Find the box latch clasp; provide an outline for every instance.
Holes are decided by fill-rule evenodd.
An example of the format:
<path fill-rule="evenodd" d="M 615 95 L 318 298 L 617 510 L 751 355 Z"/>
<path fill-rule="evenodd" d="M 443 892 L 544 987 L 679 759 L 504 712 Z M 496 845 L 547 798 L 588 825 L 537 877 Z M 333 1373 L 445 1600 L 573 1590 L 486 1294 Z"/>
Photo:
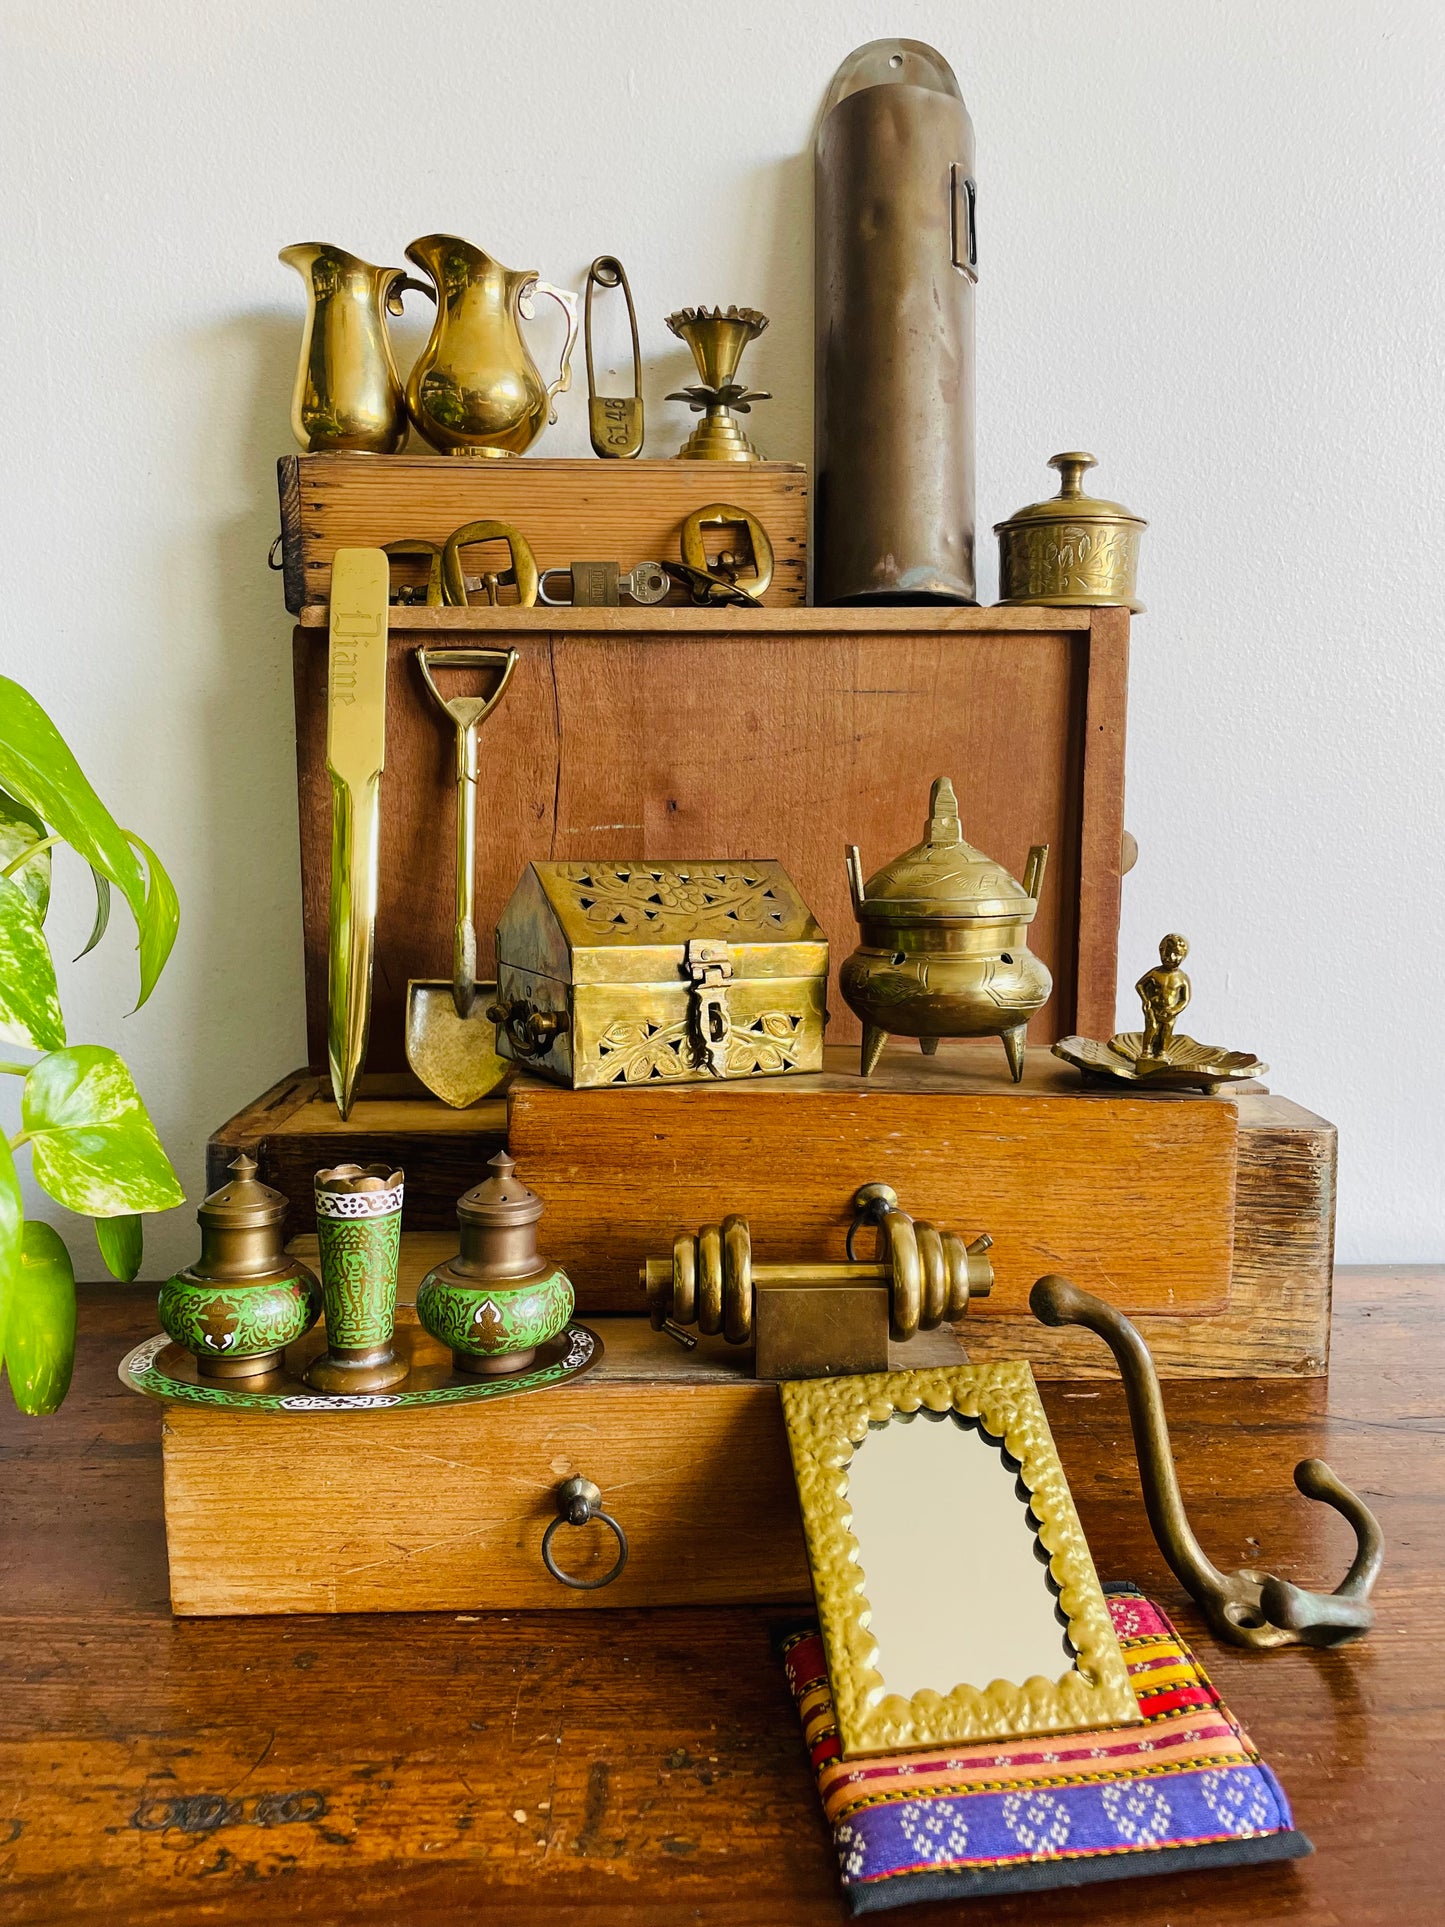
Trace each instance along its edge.
<path fill-rule="evenodd" d="M 734 975 L 727 941 L 692 939 L 685 944 L 682 970 L 688 979 L 690 991 L 690 1027 L 698 1066 L 721 1078 L 726 1073 L 731 1022 L 727 999 L 727 985 Z"/>

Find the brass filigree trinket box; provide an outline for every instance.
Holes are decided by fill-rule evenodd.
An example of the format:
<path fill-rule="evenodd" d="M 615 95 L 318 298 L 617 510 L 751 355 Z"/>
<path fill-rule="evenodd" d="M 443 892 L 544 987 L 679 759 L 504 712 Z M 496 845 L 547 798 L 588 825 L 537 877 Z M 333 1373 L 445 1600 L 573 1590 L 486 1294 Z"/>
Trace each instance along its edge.
<path fill-rule="evenodd" d="M 553 1080 L 579 1088 L 755 1076 L 821 1069 L 829 950 L 820 928 L 781 865 L 774 861 L 639 861 L 541 861 L 528 867 L 499 920 L 497 934 L 498 997 L 493 1009 L 500 1053 Z"/>

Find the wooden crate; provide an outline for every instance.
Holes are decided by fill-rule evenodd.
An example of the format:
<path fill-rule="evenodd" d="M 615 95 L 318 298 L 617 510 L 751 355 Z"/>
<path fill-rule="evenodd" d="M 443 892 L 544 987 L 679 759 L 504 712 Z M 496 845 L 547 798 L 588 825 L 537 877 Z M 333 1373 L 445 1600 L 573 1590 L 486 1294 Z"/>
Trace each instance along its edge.
<path fill-rule="evenodd" d="M 719 1338 L 686 1353 L 642 1319 L 589 1320 L 604 1341 L 604 1357 L 588 1374 L 559 1388 L 494 1403 L 343 1413 L 236 1413 L 167 1402 L 163 1426 L 166 1525 L 172 1607 L 179 1614 L 581 1608 L 810 1600 L 811 1590 L 777 1386 L 747 1376 L 744 1358 Z M 540 1560 L 542 1534 L 555 1515 L 554 1489 L 573 1473 L 593 1479 L 629 1537 L 630 1555 L 624 1574 L 604 1589 L 577 1592 L 552 1579 Z M 558 1560 L 581 1577 L 600 1576 L 616 1552 L 604 1526 L 563 1533 Z M 893 1348 L 893 1363 L 962 1363 L 959 1347 L 945 1330 Z M 442 1350 L 413 1324 L 398 1335 L 427 1359 Z"/>
<path fill-rule="evenodd" d="M 869 872 L 920 839 L 932 777 L 954 778 L 967 838 L 1018 874 L 1032 841 L 1052 847 L 1031 945 L 1054 972 L 1055 994 L 1029 1027 L 1035 1043 L 1075 1031 L 1107 1035 L 1113 1030 L 1122 836 L 1128 616 L 1124 610 L 933 609 L 759 611 L 395 609 L 391 623 L 379 906 L 369 1068 L 402 1070 L 406 980 L 450 976 L 454 888 L 454 752 L 452 735 L 411 660 L 418 647 L 484 643 L 517 647 L 522 657 L 507 696 L 481 733 L 476 890 L 481 975 L 493 969 L 495 921 L 528 861 L 543 858 L 777 858 L 784 863 L 832 944 L 830 1039 L 849 1041 L 860 1029 L 837 991 L 837 969 L 857 940 L 842 855 L 856 841 Z M 308 606 L 294 638 L 308 1041 L 311 1064 L 325 1064 L 331 791 L 325 768 L 326 611 Z"/>
<path fill-rule="evenodd" d="M 616 560 L 626 569 L 639 561 L 677 559 L 680 525 L 692 511 L 721 500 L 751 512 L 764 526 L 774 549 L 774 579 L 763 599 L 768 606 L 802 604 L 807 596 L 807 469 L 801 464 L 774 462 L 743 464 L 643 459 L 627 462 L 526 457 L 510 461 L 340 453 L 283 456 L 278 463 L 284 593 L 290 613 L 328 600 L 331 557 L 340 546 L 380 546 L 408 536 L 440 543 L 465 522 L 486 518 L 506 521 L 526 536 L 541 569 L 566 566 L 573 560 Z M 395 582 L 423 585 L 426 563 L 397 560 Z"/>
<path fill-rule="evenodd" d="M 1327 1365 L 1335 1173 L 1335 1127 L 1292 1102 L 1259 1089 L 1211 1100 L 1161 1094 L 1124 1100 L 1084 1092 L 1053 1057 L 1033 1051 L 1022 1088 L 952 1068 L 952 1052 L 968 1058 L 978 1046 L 944 1047 L 933 1062 L 889 1050 L 875 1086 L 831 1107 L 835 1129 L 770 1159 L 761 1152 L 778 1137 L 735 1136 L 723 1150 L 686 1133 L 699 1108 L 680 1090 L 666 1140 L 649 1135 L 647 1172 L 607 1195 L 602 1181 L 617 1144 L 585 1142 L 586 1105 L 613 1097 L 637 1126 L 659 1115 L 647 1092 L 569 1093 L 519 1083 L 514 1096 L 514 1147 L 548 1204 L 542 1243 L 570 1266 L 583 1312 L 640 1310 L 639 1256 L 666 1250 L 671 1234 L 738 1207 L 752 1216 L 759 1242 L 801 1259 L 838 1255 L 848 1186 L 867 1176 L 852 1161 L 882 1157 L 906 1207 L 962 1228 L 989 1227 L 997 1237 L 998 1298 L 961 1327 L 972 1357 L 1030 1356 L 1041 1375 L 1093 1376 L 1113 1371 L 1105 1350 L 1085 1333 L 1040 1328 L 1021 1304 L 1029 1267 L 1063 1270 L 1135 1312 L 1166 1376 L 1323 1375 Z M 495 1100 L 460 1114 L 408 1089 L 405 1078 L 369 1079 L 348 1123 L 340 1122 L 323 1078 L 298 1071 L 219 1129 L 209 1144 L 209 1181 L 219 1184 L 227 1161 L 243 1148 L 259 1159 L 262 1177 L 293 1200 L 288 1232 L 315 1263 L 312 1172 L 343 1157 L 395 1159 L 407 1172 L 400 1297 L 413 1300 L 421 1276 L 456 1250 L 455 1203 L 503 1140 L 505 1105 Z M 1181 1214 L 1180 1199 L 1206 1199 L 1207 1188 L 1167 1161 L 1175 1118 L 1207 1112 L 1216 1131 L 1195 1138 L 1216 1158 L 1221 1126 L 1236 1119 L 1227 1293 L 1194 1255 L 1186 1294 L 1175 1277 L 1151 1277 L 1142 1245 L 1130 1245 L 1132 1273 L 1121 1274 L 1106 1223 L 1092 1202 L 1079 1147 L 1089 1141 L 1163 1154 L 1147 1186 L 1159 1236 L 1179 1234 L 1186 1253 L 1196 1217 Z M 922 1084 L 941 1114 L 920 1161 L 879 1134 L 877 1122 Z M 769 1080 L 741 1096 L 760 1121 L 799 1114 L 788 1080 Z M 1053 1179 L 1019 1177 L 1030 1156 L 1067 1176 L 1077 1218 L 1046 1193 Z M 1108 1117 L 1124 1104 L 1136 1115 L 1122 1138 L 1088 1120 Z M 830 1048 L 829 1083 L 848 1087 L 847 1055 Z M 990 1162 L 996 1191 L 986 1211 L 976 1177 Z M 555 1146 L 537 1135 L 544 1114 L 557 1122 Z M 1079 1126 L 1051 1123 L 1060 1107 L 1079 1113 Z M 1005 1126 L 988 1126 L 984 1092 Z M 1212 1251 L 1222 1248 L 1217 1219 L 1209 1231 Z M 1053 1224 L 1053 1242 L 1038 1235 L 1045 1215 Z"/>

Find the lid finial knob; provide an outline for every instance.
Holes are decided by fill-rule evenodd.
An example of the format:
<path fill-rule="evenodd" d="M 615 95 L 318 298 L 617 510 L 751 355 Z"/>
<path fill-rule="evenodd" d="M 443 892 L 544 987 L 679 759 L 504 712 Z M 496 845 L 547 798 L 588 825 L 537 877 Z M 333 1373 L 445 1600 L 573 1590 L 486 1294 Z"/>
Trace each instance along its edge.
<path fill-rule="evenodd" d="M 962 835 L 956 796 L 950 778 L 942 777 L 935 780 L 931 788 L 929 803 L 929 818 L 926 830 L 926 840 L 930 843 L 962 843 Z"/>
<path fill-rule="evenodd" d="M 1059 471 L 1061 478 L 1060 499 L 1081 497 L 1082 492 L 1082 477 L 1087 470 L 1098 465 L 1096 456 L 1084 451 L 1070 451 L 1057 454 L 1050 458 L 1049 465 Z"/>

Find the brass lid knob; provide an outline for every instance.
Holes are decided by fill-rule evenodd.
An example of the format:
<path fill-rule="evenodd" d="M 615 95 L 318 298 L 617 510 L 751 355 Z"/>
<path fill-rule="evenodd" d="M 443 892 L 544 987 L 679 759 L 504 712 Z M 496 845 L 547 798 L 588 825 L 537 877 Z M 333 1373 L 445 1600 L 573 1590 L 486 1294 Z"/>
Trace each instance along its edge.
<path fill-rule="evenodd" d="M 1031 918 L 1037 906 L 1029 891 L 998 863 L 969 844 L 962 835 L 955 792 L 949 778 L 941 777 L 932 784 L 924 840 L 869 876 L 856 907 L 859 917 L 909 923 L 971 916 Z"/>
<path fill-rule="evenodd" d="M 1131 525 L 1140 529 L 1147 527 L 1146 522 L 1119 503 L 1083 494 L 1082 479 L 1087 470 L 1098 465 L 1097 458 L 1087 451 L 1076 450 L 1057 453 L 1049 459 L 1049 465 L 1060 473 L 1060 490 L 1056 496 L 1026 506 L 1005 521 L 995 525 L 995 534 L 1022 525 L 1081 521 Z"/>
<path fill-rule="evenodd" d="M 226 1183 L 208 1195 L 198 1209 L 197 1218 L 203 1230 L 243 1230 L 281 1223 L 289 1208 L 287 1197 L 256 1179 L 257 1162 L 242 1152 L 227 1167 L 232 1176 Z"/>
<path fill-rule="evenodd" d="M 541 1216 L 545 1207 L 541 1198 L 515 1176 L 515 1162 L 505 1150 L 500 1150 L 488 1162 L 488 1170 L 493 1174 L 469 1190 L 458 1203 L 458 1215 L 461 1222 L 491 1227 L 510 1228 L 534 1224 Z"/>

